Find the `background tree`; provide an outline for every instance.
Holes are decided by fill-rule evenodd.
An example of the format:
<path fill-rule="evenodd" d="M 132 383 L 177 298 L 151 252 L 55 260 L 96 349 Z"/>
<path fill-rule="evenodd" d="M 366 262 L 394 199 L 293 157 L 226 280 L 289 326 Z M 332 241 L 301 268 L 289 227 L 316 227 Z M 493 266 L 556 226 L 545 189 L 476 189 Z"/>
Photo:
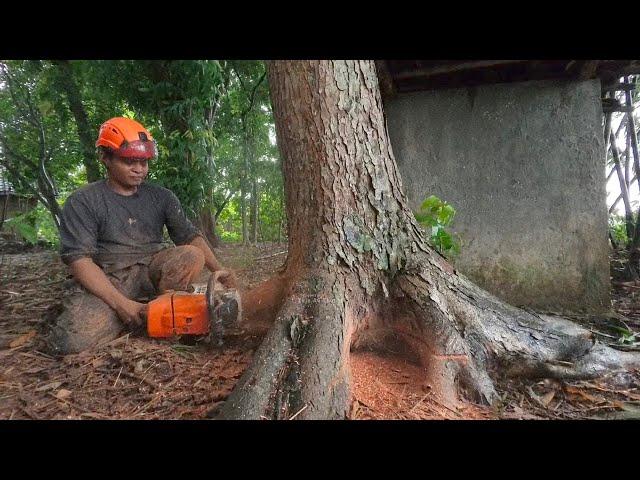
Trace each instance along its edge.
<path fill-rule="evenodd" d="M 59 226 L 60 213 L 59 196 L 72 190 L 84 181 L 84 173 L 78 167 L 80 144 L 66 104 L 62 100 L 65 94 L 56 87 L 56 73 L 51 63 L 35 61 L 9 61 L 0 64 L 0 161 L 7 170 L 10 179 L 20 193 L 34 195 L 49 212 L 55 225 Z"/>
<path fill-rule="evenodd" d="M 216 130 L 217 146 L 214 150 L 216 160 L 224 162 L 225 180 L 229 190 L 234 192 L 226 218 L 231 225 L 239 224 L 240 233 L 237 238 L 242 240 L 243 244 L 256 243 L 259 238 L 263 240 L 277 240 L 277 229 L 281 222 L 283 213 L 282 202 L 282 179 L 278 161 L 278 152 L 275 142 L 275 134 L 267 84 L 265 80 L 265 71 L 263 62 L 241 61 L 230 62 L 232 70 L 228 92 L 221 105 L 218 124 Z M 263 202 L 267 202 L 268 208 L 262 209 Z M 262 226 L 264 231 L 259 235 Z"/>
<path fill-rule="evenodd" d="M 96 159 L 94 143 L 99 126 L 106 119 L 116 116 L 136 117 L 151 130 L 159 145 L 160 155 L 151 168 L 151 180 L 172 189 L 180 199 L 187 213 L 215 246 L 219 241 L 216 228 L 227 241 L 249 240 L 249 235 L 242 236 L 242 218 L 247 226 L 250 217 L 253 243 L 260 239 L 275 240 L 282 234 L 282 182 L 278 164 L 273 123 L 263 62 L 257 61 L 222 62 L 207 60 L 170 61 L 13 61 L 4 63 L 16 76 L 15 95 L 5 86 L 1 92 L 8 152 L 14 150 L 31 160 L 38 159 L 39 132 L 27 123 L 30 113 L 18 100 L 24 96 L 24 86 L 38 90 L 34 102 L 42 108 L 33 111 L 54 128 L 46 132 L 45 139 L 53 152 L 43 171 L 39 162 L 11 161 L 11 178 L 22 190 L 38 188 L 38 177 L 42 176 L 41 201 L 55 217 L 60 206 L 44 199 L 56 197 L 59 205 L 69 193 L 86 181 L 93 181 L 104 176 L 104 168 Z M 225 229 L 217 226 L 220 216 L 225 217 Z M 242 205 L 247 206 L 244 217 L 236 213 Z"/>
<path fill-rule="evenodd" d="M 242 234 L 243 244 L 253 243 L 257 241 L 258 204 L 257 185 L 258 181 L 255 169 L 257 160 L 256 156 L 258 151 L 256 130 L 259 126 L 260 100 L 264 103 L 265 89 L 260 90 L 266 75 L 263 63 L 254 64 L 246 63 L 233 64 L 233 71 L 240 87 L 237 96 L 237 107 L 243 140 L 244 166 L 240 191 L 240 200 L 242 224 Z M 247 217 L 248 205 L 250 209 L 250 221 Z M 251 225 L 251 237 L 249 232 L 249 220 Z"/>
<path fill-rule="evenodd" d="M 640 279 L 640 217 L 637 210 L 638 206 L 632 204 L 630 191 L 635 186 L 640 189 L 640 159 L 638 155 L 638 133 L 634 111 L 634 102 L 639 94 L 636 92 L 637 80 L 636 76 L 620 77 L 618 82 L 605 87 L 605 95 L 603 99 L 605 148 L 607 163 L 611 169 L 607 177 L 607 182 L 615 173 L 621 192 L 609 209 L 611 227 L 610 236 L 614 248 L 621 248 L 627 257 L 625 273 L 628 278 L 636 280 Z M 619 229 L 620 224 L 614 212 L 619 201 L 623 201 L 624 211 L 623 229 Z M 618 146 L 621 137 L 626 146 L 621 152 Z M 615 134 L 612 128 L 613 121 L 618 119 L 618 124 Z"/>

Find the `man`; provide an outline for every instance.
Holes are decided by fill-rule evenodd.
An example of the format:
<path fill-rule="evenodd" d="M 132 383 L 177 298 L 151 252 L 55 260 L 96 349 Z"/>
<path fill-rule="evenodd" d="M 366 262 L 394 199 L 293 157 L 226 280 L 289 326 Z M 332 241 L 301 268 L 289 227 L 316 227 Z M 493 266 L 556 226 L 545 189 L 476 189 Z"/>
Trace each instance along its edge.
<path fill-rule="evenodd" d="M 117 117 L 107 121 L 101 126 L 96 146 L 108 173 L 108 178 L 88 185 L 73 193 L 65 202 L 61 220 L 61 259 L 68 265 L 76 282 L 75 293 L 65 300 L 65 309 L 53 326 L 47 342 L 54 351 L 61 354 L 76 353 L 116 338 L 125 328 L 132 330 L 146 325 L 146 304 L 139 302 L 169 290 L 186 290 L 205 265 L 212 272 L 221 270 L 219 279 L 227 288 L 236 287 L 233 272 L 223 270 L 205 239 L 186 217 L 177 198 L 170 190 L 144 182 L 149 168 L 148 162 L 157 155 L 156 145 L 150 133 L 139 123 L 131 119 Z M 164 225 L 176 246 L 167 248 L 162 242 Z"/>

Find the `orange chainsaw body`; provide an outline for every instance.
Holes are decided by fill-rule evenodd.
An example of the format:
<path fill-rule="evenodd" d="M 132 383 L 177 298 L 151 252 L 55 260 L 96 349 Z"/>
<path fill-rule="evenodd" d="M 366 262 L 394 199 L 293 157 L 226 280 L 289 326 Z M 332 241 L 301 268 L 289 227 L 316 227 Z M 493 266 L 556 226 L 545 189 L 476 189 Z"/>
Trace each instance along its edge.
<path fill-rule="evenodd" d="M 150 337 L 170 337 L 178 335 L 207 335 L 210 330 L 210 318 L 206 295 L 183 292 L 169 292 L 161 295 L 148 304 L 147 321 L 147 330 Z"/>

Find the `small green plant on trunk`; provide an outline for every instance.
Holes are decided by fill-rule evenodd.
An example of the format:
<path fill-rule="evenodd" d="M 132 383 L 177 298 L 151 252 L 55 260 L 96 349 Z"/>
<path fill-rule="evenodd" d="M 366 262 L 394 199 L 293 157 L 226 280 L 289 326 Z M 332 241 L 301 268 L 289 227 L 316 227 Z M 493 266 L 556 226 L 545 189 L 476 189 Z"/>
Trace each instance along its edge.
<path fill-rule="evenodd" d="M 414 213 L 416 219 L 425 229 L 430 235 L 430 242 L 440 253 L 447 256 L 460 254 L 460 244 L 459 240 L 455 238 L 454 234 L 449 232 L 447 228 L 452 223 L 456 212 L 453 206 L 442 200 L 435 195 L 431 195 L 424 200 L 418 211 Z"/>

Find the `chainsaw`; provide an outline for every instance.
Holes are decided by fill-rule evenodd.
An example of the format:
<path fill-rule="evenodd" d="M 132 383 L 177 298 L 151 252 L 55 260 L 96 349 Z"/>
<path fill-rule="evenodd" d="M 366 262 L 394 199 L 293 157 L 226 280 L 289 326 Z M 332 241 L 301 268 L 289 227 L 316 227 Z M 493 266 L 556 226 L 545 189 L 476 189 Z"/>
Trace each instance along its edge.
<path fill-rule="evenodd" d="M 147 332 L 150 337 L 163 338 L 186 335 L 193 336 L 206 336 L 207 340 L 222 345 L 226 329 L 237 327 L 242 317 L 241 298 L 237 289 L 226 289 L 218 280 L 218 272 L 214 272 L 210 277 L 204 290 L 204 285 L 193 285 L 194 292 L 176 291 L 167 292 L 148 303 L 147 312 Z"/>

